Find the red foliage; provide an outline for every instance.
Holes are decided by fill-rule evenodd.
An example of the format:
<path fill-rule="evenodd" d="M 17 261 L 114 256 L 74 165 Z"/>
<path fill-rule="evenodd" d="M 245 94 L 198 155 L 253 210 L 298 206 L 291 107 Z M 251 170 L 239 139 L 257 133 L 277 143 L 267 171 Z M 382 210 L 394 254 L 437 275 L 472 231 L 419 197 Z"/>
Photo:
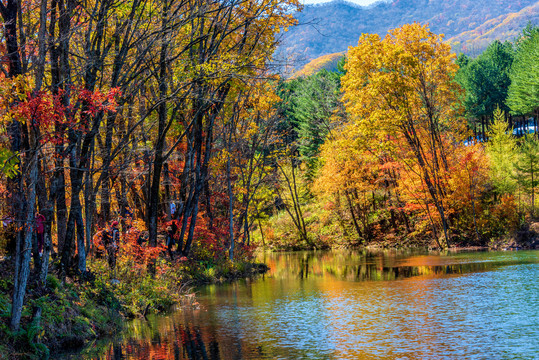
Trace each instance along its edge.
<path fill-rule="evenodd" d="M 166 249 L 161 243 L 156 247 L 152 247 L 145 243 L 139 245 L 138 240 L 142 232 L 135 228 L 131 228 L 128 232 L 124 234 L 120 237 L 119 256 L 119 261 L 127 263 L 134 270 L 142 270 L 146 269 L 147 265 L 157 259 Z M 106 256 L 106 249 L 103 238 L 108 229 L 101 229 L 94 235 L 93 240 L 94 250 L 97 256 Z"/>
<path fill-rule="evenodd" d="M 137 241 L 140 235 L 140 231 L 132 228 L 131 230 L 126 233 L 120 247 L 120 261 L 124 261 L 132 265 L 133 269 L 138 270 L 142 270 L 159 257 L 162 252 L 166 251 L 166 249 L 162 244 L 158 244 L 155 248 L 146 244 L 139 245 Z"/>
<path fill-rule="evenodd" d="M 69 91 L 70 100 L 69 104 L 65 104 L 66 91 L 62 90 L 58 94 L 54 95 L 46 91 L 41 91 L 35 94 L 27 93 L 26 100 L 18 103 L 12 110 L 15 117 L 23 121 L 31 121 L 31 125 L 40 129 L 42 137 L 41 142 L 63 143 L 63 139 L 56 133 L 53 126 L 58 125 L 64 125 L 69 128 L 80 131 L 85 132 L 89 131 L 89 120 L 97 115 L 100 111 L 115 111 L 117 104 L 115 99 L 120 93 L 119 89 L 115 88 L 103 94 L 98 90 L 92 92 L 88 90 L 80 88 L 72 87 Z"/>

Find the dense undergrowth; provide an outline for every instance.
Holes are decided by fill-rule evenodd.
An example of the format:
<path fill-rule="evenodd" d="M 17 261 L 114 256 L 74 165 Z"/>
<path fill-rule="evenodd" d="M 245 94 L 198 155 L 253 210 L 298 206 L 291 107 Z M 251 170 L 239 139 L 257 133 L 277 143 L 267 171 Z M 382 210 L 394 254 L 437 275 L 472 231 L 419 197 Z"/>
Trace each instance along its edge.
<path fill-rule="evenodd" d="M 284 211 L 279 212 L 260 223 L 252 235 L 253 242 L 259 246 L 276 251 L 289 250 L 307 250 L 316 249 L 372 247 L 383 248 L 408 248 L 423 247 L 436 248 L 437 244 L 429 232 L 419 225 L 419 221 L 412 219 L 410 225 L 415 231 L 407 233 L 404 225 L 400 224 L 396 229 L 391 226 L 389 214 L 383 211 L 374 212 L 369 218 L 368 226 L 369 232 L 367 237 L 360 237 L 356 231 L 349 216 L 345 213 L 326 208 L 321 204 L 314 202 L 307 202 L 303 207 L 308 240 L 302 239 L 294 223 L 288 214 Z M 539 218 L 530 216 L 529 212 L 513 212 L 509 213 L 500 210 L 490 215 L 490 221 L 482 223 L 481 231 L 478 238 L 473 232 L 452 232 L 452 247 L 462 248 L 471 247 L 480 247 L 496 249 L 503 249 L 508 247 L 533 248 L 539 244 Z"/>
<path fill-rule="evenodd" d="M 96 280 L 91 288 L 86 284 L 79 284 L 67 282 L 61 282 L 55 275 L 49 275 L 43 287 L 34 286 L 29 289 L 23 311 L 23 315 L 20 330 L 16 332 L 9 331 L 9 320 L 11 313 L 11 302 L 10 295 L 13 284 L 5 278 L 1 278 L 2 286 L 0 293 L 0 354 L 2 359 L 19 358 L 46 358 L 59 351 L 83 346 L 88 340 L 102 336 L 109 335 L 121 327 L 122 316 L 121 311 L 122 305 L 116 291 L 108 284 Z M 34 316 L 37 308 L 41 308 L 41 317 Z"/>
<path fill-rule="evenodd" d="M 83 279 L 67 278 L 62 282 L 55 273 L 56 264 L 52 264 L 46 283 L 40 287 L 32 277 L 25 302 L 20 330 L 15 333 L 9 330 L 9 321 L 11 314 L 11 295 L 13 287 L 12 279 L 7 275 L 11 273 L 9 259 L 1 262 L 2 271 L 0 277 L 0 359 L 23 358 L 47 358 L 63 351 L 80 348 L 93 339 L 112 335 L 120 331 L 125 320 L 167 310 L 174 304 L 181 303 L 184 296 L 192 292 L 193 287 L 201 284 L 228 281 L 242 277 L 246 277 L 268 270 L 264 265 L 254 263 L 243 256 L 233 262 L 227 259 L 189 259 L 183 258 L 171 261 L 160 254 L 156 257 L 136 260 L 124 250 L 119 257 L 116 272 L 110 270 L 105 258 L 91 258 L 88 265 L 88 272 Z M 147 265 L 149 261 L 155 261 L 155 272 L 153 276 Z M 38 319 L 35 314 L 37 308 L 41 308 L 41 315 Z"/>

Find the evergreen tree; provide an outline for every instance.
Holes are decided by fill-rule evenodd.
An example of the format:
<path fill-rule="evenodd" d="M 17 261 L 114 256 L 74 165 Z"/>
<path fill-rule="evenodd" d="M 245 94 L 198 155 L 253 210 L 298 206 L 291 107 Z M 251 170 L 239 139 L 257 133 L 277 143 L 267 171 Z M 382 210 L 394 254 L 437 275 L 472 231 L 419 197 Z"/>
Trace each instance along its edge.
<path fill-rule="evenodd" d="M 517 171 L 516 178 L 518 184 L 527 194 L 531 196 L 531 205 L 532 213 L 534 212 L 535 204 L 535 190 L 539 182 L 539 141 L 534 137 L 529 137 L 527 136 L 521 147 L 518 160 L 515 166 Z"/>
<path fill-rule="evenodd" d="M 467 58 L 459 57 L 457 62 L 463 70 L 460 71 L 457 80 L 466 90 L 466 95 L 464 103 L 468 114 L 474 118 L 491 117 L 497 107 L 500 107 L 504 112 L 509 110 L 505 103 L 506 102 L 509 86 L 511 82 L 509 74 L 513 60 L 513 51 L 511 43 L 507 42 L 503 43 L 499 41 L 495 41 L 476 59 L 472 61 Z"/>
<path fill-rule="evenodd" d="M 318 166 L 318 160 L 319 148 L 324 142 L 332 127 L 330 119 L 335 111 L 339 106 L 340 98 L 340 74 L 335 72 L 331 72 L 323 70 L 307 78 L 302 84 L 301 90 L 297 95 L 297 106 L 296 111 L 299 141 L 299 149 L 302 159 L 306 163 L 308 170 L 307 177 L 311 180 Z"/>
<path fill-rule="evenodd" d="M 539 27 L 533 27 L 529 25 L 523 32 L 523 34 L 517 42 L 517 50 L 514 62 L 511 71 L 511 85 L 509 89 L 508 104 L 514 114 L 529 114 L 539 109 Z"/>
<path fill-rule="evenodd" d="M 340 101 L 340 79 L 344 72 L 343 67 L 344 61 L 340 61 L 337 71 L 331 72 L 324 69 L 313 75 L 290 80 L 281 84 L 279 88 L 279 95 L 282 100 L 279 106 L 281 119 L 279 131 L 283 134 L 283 140 L 286 145 L 294 143 L 298 150 L 300 160 L 305 164 L 307 169 L 306 176 L 308 180 L 312 179 L 318 167 L 318 161 L 319 149 L 334 125 L 330 120 L 333 115 L 342 108 Z"/>

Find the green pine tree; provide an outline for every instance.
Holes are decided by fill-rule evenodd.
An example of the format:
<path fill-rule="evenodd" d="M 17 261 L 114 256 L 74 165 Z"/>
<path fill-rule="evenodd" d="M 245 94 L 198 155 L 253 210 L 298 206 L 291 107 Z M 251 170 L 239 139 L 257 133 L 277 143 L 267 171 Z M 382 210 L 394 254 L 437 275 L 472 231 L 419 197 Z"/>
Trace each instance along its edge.
<path fill-rule="evenodd" d="M 509 88 L 507 103 L 514 114 L 528 114 L 532 113 L 539 108 L 539 28 L 528 26 L 524 31 L 517 43 L 517 50 L 511 71 L 511 84 Z"/>
<path fill-rule="evenodd" d="M 535 206 L 535 190 L 539 183 L 539 141 L 534 137 L 526 136 L 525 140 L 520 147 L 520 153 L 515 166 L 516 170 L 516 181 L 525 193 L 531 196 L 531 209 L 533 214 Z"/>
<path fill-rule="evenodd" d="M 508 94 L 508 88 L 510 84 L 510 77 L 509 73 L 513 62 L 514 53 L 512 44 L 508 42 L 502 43 L 497 40 L 492 43 L 477 59 L 472 60 L 463 54 L 457 58 L 457 63 L 460 67 L 456 80 L 466 91 L 464 100 L 464 104 L 467 112 L 472 118 L 491 117 L 495 109 L 499 107 L 506 111 L 510 109 L 505 105 Z"/>

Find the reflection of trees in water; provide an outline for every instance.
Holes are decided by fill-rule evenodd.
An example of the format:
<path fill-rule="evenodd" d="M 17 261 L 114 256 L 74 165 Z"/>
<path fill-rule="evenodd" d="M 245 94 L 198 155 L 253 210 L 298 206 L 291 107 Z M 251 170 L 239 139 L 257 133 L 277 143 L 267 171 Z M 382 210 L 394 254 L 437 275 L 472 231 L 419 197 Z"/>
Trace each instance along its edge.
<path fill-rule="evenodd" d="M 221 359 L 219 349 L 219 345 L 217 341 L 208 341 L 203 339 L 200 328 L 196 327 L 189 327 L 179 324 L 174 324 L 173 328 L 173 332 L 164 332 L 162 336 L 157 328 L 152 337 L 136 338 L 130 339 L 125 342 L 118 340 L 108 344 L 107 348 L 103 351 L 103 355 L 98 358 L 101 360 L 149 359 L 159 359 L 166 360 L 170 359 L 179 360 L 198 360 Z M 126 357 L 124 354 L 130 354 Z"/>
<path fill-rule="evenodd" d="M 126 335 L 128 339 L 117 339 L 103 345 L 99 356 L 92 356 L 88 358 L 102 360 L 133 360 L 137 359 L 168 360 L 212 360 L 253 359 L 268 359 L 281 358 L 292 359 L 301 358 L 305 359 L 316 358 L 333 359 L 330 355 L 322 355 L 313 353 L 312 349 L 281 348 L 271 345 L 261 345 L 248 335 L 224 331 L 221 325 L 212 325 L 208 324 L 198 326 L 190 325 L 194 322 L 193 316 L 184 314 L 182 310 L 170 316 L 171 322 L 149 322 L 145 324 L 147 328 L 136 336 L 132 333 Z M 199 324 L 204 319 L 198 319 Z M 231 326 L 241 326 L 239 323 Z"/>
<path fill-rule="evenodd" d="M 487 271 L 504 266 L 538 262 L 536 255 L 524 259 L 515 257 L 485 255 L 441 257 L 415 253 L 398 256 L 385 252 L 317 252 L 269 255 L 271 271 L 265 280 L 221 286 L 216 293 L 221 297 L 214 308 L 212 301 L 206 304 L 207 311 L 177 311 L 165 317 L 149 317 L 149 321 L 134 321 L 128 326 L 129 330 L 123 333 L 125 338 L 101 347 L 99 360 L 136 359 L 174 360 L 209 359 L 231 360 L 236 359 L 312 358 L 332 359 L 335 349 L 314 349 L 299 341 L 297 346 L 283 346 L 281 342 L 294 341 L 287 338 L 289 332 L 282 330 L 298 329 L 306 323 L 312 334 L 322 333 L 329 322 L 334 321 L 334 328 L 340 327 L 344 320 L 332 314 L 345 314 L 352 316 L 349 308 L 341 311 L 340 305 L 330 301 L 340 299 L 341 294 L 354 295 L 352 303 L 365 304 L 356 308 L 358 318 L 363 315 L 360 329 L 376 328 L 382 322 L 376 316 L 377 308 L 369 310 L 371 291 L 356 291 L 367 287 L 352 287 L 346 282 L 361 281 L 387 281 L 418 277 L 431 277 Z M 414 299 L 415 307 L 420 297 L 421 308 L 425 309 L 438 301 L 434 284 L 428 281 L 413 281 L 390 284 L 389 288 L 379 283 L 373 285 L 376 294 L 384 294 L 385 289 L 390 288 L 402 294 L 402 299 Z M 415 324 L 421 315 L 425 325 L 433 320 L 420 311 L 408 324 Z M 292 322 L 300 316 L 296 309 L 308 309 L 301 316 L 302 321 L 312 315 L 312 322 Z M 423 329 L 425 338 L 433 339 L 428 332 L 432 327 Z M 363 333 L 350 331 L 350 336 L 368 336 Z M 373 342 L 377 342 L 378 333 L 373 333 Z M 326 310 L 330 312 L 327 318 L 323 319 Z M 250 311 L 248 317 L 241 309 Z M 95 359 L 99 357 L 89 356 L 85 359 Z"/>
<path fill-rule="evenodd" d="M 304 253 L 300 260 L 300 265 L 299 278 L 304 279 L 304 278 L 308 278 L 309 274 L 309 260 L 313 258 L 315 254 L 311 253 Z"/>
<path fill-rule="evenodd" d="M 219 347 L 217 342 L 215 341 L 210 342 L 208 349 L 201 335 L 200 330 L 201 329 L 195 328 L 191 330 L 180 325 L 178 325 L 179 331 L 181 335 L 181 343 L 183 351 L 184 358 L 191 360 L 198 359 L 208 359 L 208 353 L 211 359 L 219 359 Z"/>
<path fill-rule="evenodd" d="M 500 266 L 511 265 L 512 261 L 490 262 L 476 262 L 449 264 L 430 264 L 419 256 L 416 264 L 403 264 L 400 260 L 411 257 L 412 252 L 402 254 L 389 251 L 351 251 L 347 252 L 329 252 L 325 253 L 307 252 L 284 254 L 278 254 L 271 259 L 272 265 L 272 276 L 279 278 L 295 278 L 303 279 L 329 276 L 340 280 L 359 281 L 382 281 L 402 279 L 418 276 L 429 276 L 459 274 L 489 270 Z M 514 263 L 521 263 L 520 260 Z"/>

